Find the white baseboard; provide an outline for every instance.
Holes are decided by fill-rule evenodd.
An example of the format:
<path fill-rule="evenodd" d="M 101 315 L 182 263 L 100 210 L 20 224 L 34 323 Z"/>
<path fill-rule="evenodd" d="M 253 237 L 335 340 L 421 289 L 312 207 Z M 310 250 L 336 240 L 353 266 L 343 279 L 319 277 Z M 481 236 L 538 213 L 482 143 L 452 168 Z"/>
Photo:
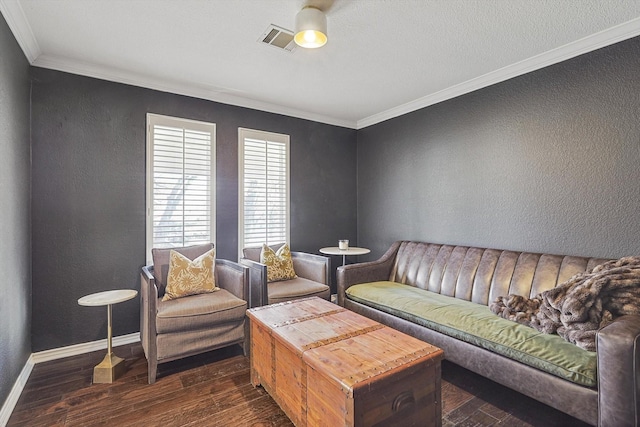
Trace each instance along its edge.
<path fill-rule="evenodd" d="M 35 364 L 67 357 L 83 354 L 90 352 L 107 348 L 107 338 L 100 340 L 32 353 L 27 361 L 7 398 L 0 409 L 0 427 L 5 427 L 26 384 L 32 370 Z M 138 342 L 140 339 L 139 332 L 129 334 L 116 337 L 113 337 L 112 343 L 113 347 Z"/>
<path fill-rule="evenodd" d="M 0 426 L 4 427 L 6 426 L 18 400 L 26 384 L 30 374 L 34 366 L 32 356 L 30 356 L 18 377 L 15 383 L 0 410 Z"/>
<path fill-rule="evenodd" d="M 73 345 L 69 346 L 32 353 L 31 357 L 34 361 L 34 364 L 87 353 L 98 350 L 107 349 L 107 338 L 101 340 Z M 128 334 L 112 338 L 112 346 L 115 347 L 122 345 L 138 342 L 140 339 L 139 332 Z"/>

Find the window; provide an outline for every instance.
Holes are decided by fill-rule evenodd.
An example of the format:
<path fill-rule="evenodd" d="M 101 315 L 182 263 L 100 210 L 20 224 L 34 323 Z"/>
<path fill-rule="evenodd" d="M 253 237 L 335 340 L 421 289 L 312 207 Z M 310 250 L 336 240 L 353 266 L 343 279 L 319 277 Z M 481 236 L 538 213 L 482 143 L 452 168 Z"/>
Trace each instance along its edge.
<path fill-rule="evenodd" d="M 215 242 L 215 124 L 201 122 L 158 115 L 149 113 L 147 117 L 147 258 L 151 260 L 151 249 L 176 247 Z"/>
<path fill-rule="evenodd" d="M 265 243 L 270 245 L 277 243 L 289 242 L 289 136 L 285 135 L 239 128 L 239 248 L 240 254 L 243 247 L 259 246 Z"/>

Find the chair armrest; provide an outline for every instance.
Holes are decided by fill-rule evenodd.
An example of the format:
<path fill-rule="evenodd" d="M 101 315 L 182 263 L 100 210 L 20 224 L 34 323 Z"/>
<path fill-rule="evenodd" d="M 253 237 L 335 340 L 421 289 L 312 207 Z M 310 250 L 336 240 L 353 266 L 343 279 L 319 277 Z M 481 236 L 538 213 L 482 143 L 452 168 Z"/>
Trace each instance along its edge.
<path fill-rule="evenodd" d="M 598 385 L 598 425 L 602 427 L 615 426 L 638 426 L 640 412 L 638 391 L 640 386 L 640 327 L 640 315 L 628 315 L 619 317 L 615 321 L 599 330 L 596 337 Z"/>
<path fill-rule="evenodd" d="M 249 308 L 262 306 L 268 304 L 267 273 L 267 269 L 266 265 L 260 263 L 244 257 L 240 259 L 240 263 L 248 268 L 249 284 L 249 295 L 248 300 Z"/>
<path fill-rule="evenodd" d="M 400 246 L 401 242 L 397 240 L 378 260 L 369 262 L 359 263 L 337 267 L 337 298 L 339 306 L 344 306 L 345 293 L 348 288 L 354 284 L 378 281 L 389 280 L 395 260 L 396 254 Z"/>
<path fill-rule="evenodd" d="M 157 303 L 158 297 L 158 292 L 153 272 L 153 266 L 143 266 L 141 273 L 140 324 L 140 338 L 146 354 L 149 355 L 149 350 L 155 348 L 156 326 Z"/>
<path fill-rule="evenodd" d="M 330 283 L 330 259 L 324 256 L 301 252 L 291 252 L 295 272 L 297 276 L 327 285 Z"/>
<path fill-rule="evenodd" d="M 248 301 L 249 295 L 249 279 L 248 268 L 236 262 L 223 259 L 216 259 L 215 275 L 216 277 L 216 286 L 217 286 L 228 291 L 237 297 L 245 301 Z"/>

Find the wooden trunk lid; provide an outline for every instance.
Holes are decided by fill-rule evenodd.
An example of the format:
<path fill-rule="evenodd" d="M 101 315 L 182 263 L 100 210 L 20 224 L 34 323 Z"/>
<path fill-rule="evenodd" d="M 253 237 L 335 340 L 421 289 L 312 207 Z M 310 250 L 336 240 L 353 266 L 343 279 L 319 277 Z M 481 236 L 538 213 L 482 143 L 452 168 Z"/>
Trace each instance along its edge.
<path fill-rule="evenodd" d="M 361 389 L 367 387 L 373 381 L 378 381 L 400 369 L 404 369 L 417 364 L 437 364 L 443 359 L 443 350 L 427 343 L 387 327 L 383 327 L 364 334 L 334 342 L 304 352 L 304 361 L 312 368 L 322 373 L 335 383 L 339 384 L 344 393 L 351 397 Z"/>

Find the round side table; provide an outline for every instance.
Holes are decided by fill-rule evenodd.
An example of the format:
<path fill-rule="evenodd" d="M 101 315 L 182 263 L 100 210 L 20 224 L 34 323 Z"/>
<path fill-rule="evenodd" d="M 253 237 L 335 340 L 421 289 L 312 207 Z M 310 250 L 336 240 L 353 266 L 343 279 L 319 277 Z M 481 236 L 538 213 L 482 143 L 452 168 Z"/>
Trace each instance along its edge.
<path fill-rule="evenodd" d="M 129 300 L 137 296 L 138 292 L 136 290 L 124 289 L 122 290 L 114 290 L 101 292 L 88 295 L 83 297 L 78 300 L 78 304 L 84 306 L 102 306 L 107 305 L 108 323 L 108 346 L 107 353 L 102 361 L 94 367 L 93 379 L 93 383 L 112 383 L 116 378 L 124 373 L 125 369 L 124 359 L 115 355 L 112 350 L 112 305 Z"/>
<path fill-rule="evenodd" d="M 346 256 L 357 255 L 362 255 L 370 253 L 370 249 L 357 247 L 349 247 L 346 249 L 341 249 L 338 247 L 325 247 L 318 250 L 322 253 L 330 255 L 342 255 L 343 259 L 343 267 L 345 264 Z"/>

